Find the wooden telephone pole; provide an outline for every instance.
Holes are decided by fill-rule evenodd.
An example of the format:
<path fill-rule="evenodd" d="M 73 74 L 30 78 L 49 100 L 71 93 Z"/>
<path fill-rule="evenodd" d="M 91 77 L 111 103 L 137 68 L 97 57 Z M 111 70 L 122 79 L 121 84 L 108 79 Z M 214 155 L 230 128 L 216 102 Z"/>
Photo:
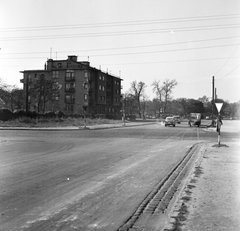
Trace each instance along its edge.
<path fill-rule="evenodd" d="M 215 98 L 215 94 L 214 79 L 214 75 L 212 78 L 212 126 L 214 126 L 214 110 Z"/>

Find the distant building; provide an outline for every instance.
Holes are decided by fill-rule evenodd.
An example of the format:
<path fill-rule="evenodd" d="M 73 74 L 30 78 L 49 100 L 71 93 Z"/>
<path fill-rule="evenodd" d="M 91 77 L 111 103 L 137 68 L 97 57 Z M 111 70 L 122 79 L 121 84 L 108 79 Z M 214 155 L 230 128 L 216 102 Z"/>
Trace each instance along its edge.
<path fill-rule="evenodd" d="M 121 102 L 121 83 L 122 79 L 118 77 L 90 66 L 89 61 L 77 61 L 77 56 L 73 55 L 69 56 L 67 60 L 58 60 L 48 59 L 43 70 L 25 70 L 20 72 L 23 73 L 23 79 L 20 80 L 24 85 L 25 99 L 28 95 L 28 99 L 25 100 L 25 109 L 28 102 L 28 110 L 36 110 L 36 103 L 27 92 L 31 84 L 26 84 L 28 79 L 28 83 L 35 82 L 39 75 L 44 75 L 45 78 L 54 80 L 59 86 L 59 94 L 55 96 L 53 101 L 46 104 L 46 111 L 61 111 L 68 115 L 73 114 L 82 115 L 85 107 L 87 114 L 105 116 L 108 118 L 120 118 Z"/>

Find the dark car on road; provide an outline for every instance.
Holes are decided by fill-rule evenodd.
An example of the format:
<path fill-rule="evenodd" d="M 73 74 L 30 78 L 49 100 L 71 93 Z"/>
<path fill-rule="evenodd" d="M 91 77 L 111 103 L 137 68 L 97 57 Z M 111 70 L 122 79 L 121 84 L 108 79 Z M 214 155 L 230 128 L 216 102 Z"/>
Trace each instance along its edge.
<path fill-rule="evenodd" d="M 181 122 L 180 116 L 173 116 L 174 120 L 175 118 L 176 123 L 180 124 Z"/>
<path fill-rule="evenodd" d="M 165 122 L 165 126 L 171 126 L 175 127 L 176 123 L 176 119 L 175 121 L 174 117 L 166 117 Z"/>

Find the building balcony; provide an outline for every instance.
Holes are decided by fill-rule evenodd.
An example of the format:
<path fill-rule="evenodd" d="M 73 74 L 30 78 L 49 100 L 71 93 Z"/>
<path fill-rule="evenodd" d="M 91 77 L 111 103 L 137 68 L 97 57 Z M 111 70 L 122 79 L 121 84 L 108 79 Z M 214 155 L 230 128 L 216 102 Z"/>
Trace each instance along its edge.
<path fill-rule="evenodd" d="M 75 103 L 75 99 L 65 99 L 65 103 L 70 104 L 71 104 Z"/>
<path fill-rule="evenodd" d="M 75 92 L 75 88 L 67 88 L 66 87 L 65 92 L 71 93 L 74 93 Z"/>
<path fill-rule="evenodd" d="M 72 78 L 65 78 L 65 82 L 74 82 L 75 81 L 75 77 L 70 77 Z"/>

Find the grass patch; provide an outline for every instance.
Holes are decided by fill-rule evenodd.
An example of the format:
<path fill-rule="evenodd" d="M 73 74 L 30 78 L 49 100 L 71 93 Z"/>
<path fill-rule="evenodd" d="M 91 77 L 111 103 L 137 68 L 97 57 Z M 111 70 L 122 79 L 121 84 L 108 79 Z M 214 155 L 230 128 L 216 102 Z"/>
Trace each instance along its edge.
<path fill-rule="evenodd" d="M 22 117 L 17 119 L 8 121 L 0 121 L 0 127 L 59 127 L 76 126 L 81 127 L 79 126 L 84 126 L 84 122 L 85 122 L 83 118 L 74 118 L 58 119 L 60 118 L 52 119 L 47 119 L 43 118 L 37 119 L 32 119 L 28 117 Z M 86 124 L 87 126 L 91 125 L 110 124 L 118 124 L 123 122 L 120 120 L 100 119 L 94 119 L 86 118 Z"/>

